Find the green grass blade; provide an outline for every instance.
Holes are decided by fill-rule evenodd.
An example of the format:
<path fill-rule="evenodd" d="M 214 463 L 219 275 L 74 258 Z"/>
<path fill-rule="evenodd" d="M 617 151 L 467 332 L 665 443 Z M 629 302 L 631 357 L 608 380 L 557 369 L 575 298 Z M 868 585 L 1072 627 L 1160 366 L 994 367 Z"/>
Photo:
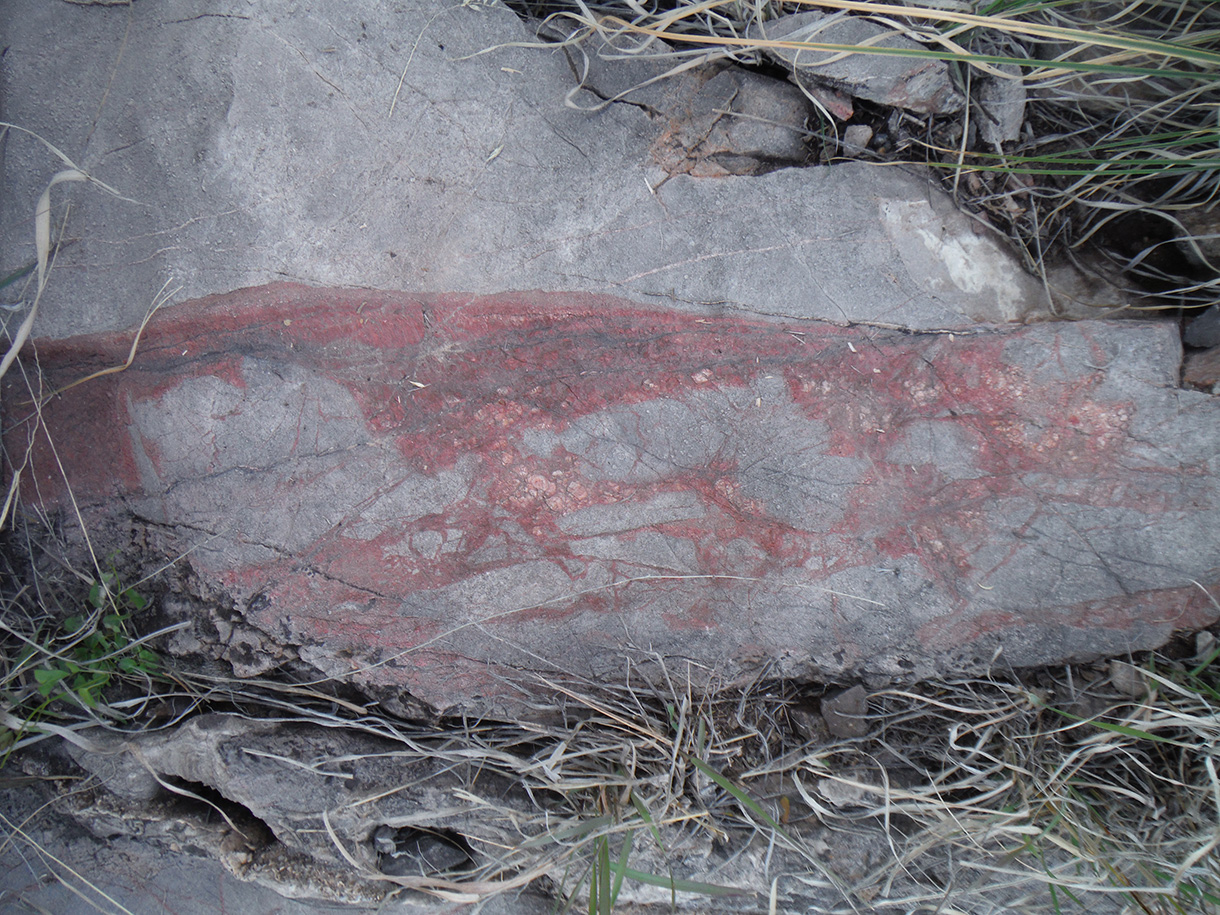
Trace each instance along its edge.
<path fill-rule="evenodd" d="M 590 909 L 598 915 L 610 915 L 612 902 L 611 895 L 611 880 L 612 876 L 608 837 L 603 836 L 597 841 L 596 862 L 594 870 L 594 883 L 597 891 L 592 895 Z"/>
<path fill-rule="evenodd" d="M 610 897 L 610 904 L 612 908 L 620 893 L 632 848 L 634 832 L 630 830 L 625 833 L 618 859 L 614 868 L 614 881 Z"/>
<path fill-rule="evenodd" d="M 670 877 L 664 877 L 623 866 L 622 873 L 624 878 L 648 885 L 669 889 L 676 892 L 682 892 L 714 897 L 746 895 L 747 891 L 737 888 L 702 882 Z M 618 864 L 615 862 L 610 865 L 612 869 L 618 870 Z"/>
<path fill-rule="evenodd" d="M 630 795 L 631 802 L 640 817 L 648 826 L 654 839 L 663 852 L 667 852 L 661 833 L 655 821 L 643 800 L 639 798 L 636 792 L 632 791 Z"/>
<path fill-rule="evenodd" d="M 1137 739 L 1150 741 L 1176 747 L 1186 748 L 1191 745 L 1140 729 L 1096 719 L 1085 718 L 1052 706 L 1051 710 L 1064 717 L 1082 723 L 1086 722 L 1097 728 Z"/>
<path fill-rule="evenodd" d="M 747 794 L 701 759 L 693 756 L 685 757 L 687 761 L 721 788 L 728 793 L 746 810 L 785 837 L 789 838 L 782 827 L 766 810 Z"/>
<path fill-rule="evenodd" d="M 32 273 L 37 268 L 37 261 L 31 261 L 30 263 L 0 279 L 0 288 L 3 288 Z"/>

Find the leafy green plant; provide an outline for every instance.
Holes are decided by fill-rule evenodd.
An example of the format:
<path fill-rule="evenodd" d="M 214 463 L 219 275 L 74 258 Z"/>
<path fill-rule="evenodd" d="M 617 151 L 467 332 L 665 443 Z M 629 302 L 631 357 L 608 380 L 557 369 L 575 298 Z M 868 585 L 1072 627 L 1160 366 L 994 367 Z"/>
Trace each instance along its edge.
<path fill-rule="evenodd" d="M 147 609 L 147 599 L 134 588 L 123 587 L 115 573 L 104 573 L 89 589 L 83 610 L 54 624 L 44 623 L 26 635 L 4 622 L 0 627 L 22 646 L 3 676 L 3 729 L 0 733 L 0 747 L 8 751 L 26 731 L 38 731 L 41 721 L 86 716 L 113 719 L 123 717 L 108 706 L 107 698 L 120 681 L 149 683 L 160 670 L 160 659 L 144 639 L 134 639 L 129 627 L 132 616 Z"/>
<path fill-rule="evenodd" d="M 152 675 L 160 663 L 155 653 L 143 645 L 133 647 L 127 625 L 131 612 L 144 610 L 147 599 L 132 589 L 123 589 L 112 597 L 109 588 L 117 582 L 115 576 L 108 574 L 106 582 L 94 582 L 87 597 L 92 612 L 68 617 L 63 623 L 63 632 L 70 643 L 68 648 L 58 653 L 44 655 L 41 664 L 32 670 L 40 695 L 45 699 L 63 698 L 96 710 L 100 694 L 119 673 Z M 27 647 L 27 660 L 35 655 L 34 649 Z"/>

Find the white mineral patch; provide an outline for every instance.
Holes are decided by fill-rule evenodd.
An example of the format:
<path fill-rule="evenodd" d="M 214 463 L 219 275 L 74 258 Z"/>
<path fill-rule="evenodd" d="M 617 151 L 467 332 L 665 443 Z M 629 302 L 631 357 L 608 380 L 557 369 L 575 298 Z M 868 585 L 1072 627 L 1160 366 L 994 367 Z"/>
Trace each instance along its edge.
<path fill-rule="evenodd" d="M 979 307 L 991 315 L 988 320 L 1014 321 L 1022 319 L 1039 300 L 1036 285 L 999 241 L 977 231 L 961 213 L 940 214 L 925 200 L 884 199 L 879 204 L 881 220 L 911 279 L 921 286 L 943 294 L 966 293 L 977 298 Z"/>

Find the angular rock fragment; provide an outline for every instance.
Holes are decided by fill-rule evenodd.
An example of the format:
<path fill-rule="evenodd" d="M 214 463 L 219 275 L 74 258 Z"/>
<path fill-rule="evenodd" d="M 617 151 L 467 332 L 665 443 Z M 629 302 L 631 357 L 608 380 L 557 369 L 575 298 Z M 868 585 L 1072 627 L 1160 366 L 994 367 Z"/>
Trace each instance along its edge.
<path fill-rule="evenodd" d="M 869 723 L 867 719 L 867 692 L 860 684 L 825 697 L 821 701 L 821 712 L 830 735 L 840 738 L 852 738 L 866 736 L 869 730 Z"/>
<path fill-rule="evenodd" d="M 1220 492 L 1215 461 L 1220 401 L 1175 387 L 1181 349 L 1171 326 L 1085 322 L 932 334 L 654 311 L 609 298 L 425 296 L 274 286 L 186 304 L 153 319 L 132 367 L 52 396 L 40 413 L 99 555 L 126 550 L 134 535 L 228 594 L 243 660 L 284 654 L 390 701 L 405 695 L 434 709 L 527 717 L 553 709 L 555 677 L 619 681 L 628 662 L 665 663 L 674 674 L 724 686 L 766 676 L 870 681 L 1136 651 L 1217 617 L 1205 589 L 1220 594 Z M 125 359 L 130 338 L 111 334 L 40 346 L 46 392 Z M 26 509 L 76 516 L 45 434 L 37 430 L 20 489 Z M 23 463 L 33 419 L 26 392 L 9 384 L 7 451 L 14 466 Z"/>
<path fill-rule="evenodd" d="M 677 77 L 660 101 L 665 126 L 652 148 L 654 157 L 670 174 L 683 173 L 699 177 L 717 177 L 727 175 L 761 175 L 782 167 L 804 164 L 809 157 L 807 121 L 810 112 L 809 103 L 792 84 L 735 68 L 710 68 Z"/>
<path fill-rule="evenodd" d="M 754 24 L 747 34 L 752 39 L 790 43 L 811 43 L 834 46 L 828 50 L 786 46 L 767 47 L 767 54 L 792 69 L 794 81 L 832 87 L 853 96 L 919 113 L 944 114 L 960 111 L 966 101 L 953 83 L 944 62 L 899 54 L 874 54 L 852 49 L 868 47 L 913 51 L 922 50 L 922 46 L 890 29 L 861 17 L 825 14 L 810 11 L 793 14 Z"/>
<path fill-rule="evenodd" d="M 858 124 L 846 126 L 842 143 L 845 154 L 858 156 L 866 151 L 873 137 L 873 129 L 867 125 Z"/>
<path fill-rule="evenodd" d="M 1183 380 L 1184 384 L 1209 393 L 1216 393 L 1217 386 L 1220 386 L 1220 345 L 1207 350 L 1188 354 L 1184 360 Z"/>
<path fill-rule="evenodd" d="M 1206 348 L 1220 346 L 1220 305 L 1212 305 L 1201 313 L 1193 317 L 1187 324 L 1184 332 L 1183 339 L 1186 344 L 1193 347 Z"/>
<path fill-rule="evenodd" d="M 1117 691 L 1133 699 L 1139 698 L 1147 692 L 1147 678 L 1145 674 L 1139 667 L 1126 661 L 1113 658 L 1109 663 L 1110 681 Z"/>
<path fill-rule="evenodd" d="M 1027 95 L 1025 84 L 1020 78 L 1021 74 L 1020 68 L 1011 64 L 1001 64 L 996 67 L 1010 78 L 991 76 L 983 80 L 978 93 L 978 107 L 980 111 L 974 121 L 984 142 L 991 147 L 1018 139 L 1025 120 L 1025 110 Z"/>
<path fill-rule="evenodd" d="M 722 177 L 728 175 L 761 175 L 783 167 L 806 164 L 810 152 L 807 145 L 810 104 L 801 90 L 790 82 L 748 70 L 715 58 L 695 67 L 688 61 L 677 66 L 651 54 L 634 58 L 596 34 L 577 47 L 565 49 L 580 85 L 569 93 L 568 103 L 585 111 L 600 112 L 613 103 L 647 110 L 656 135 L 651 145 L 651 156 L 669 175 L 686 174 L 696 177 Z M 656 51 L 669 46 L 657 41 L 651 47 Z"/>
<path fill-rule="evenodd" d="M 74 814 L 96 834 L 135 835 L 152 844 L 170 845 L 187 837 L 195 853 L 215 854 L 236 876 L 270 886 L 282 894 L 349 902 L 377 900 L 388 888 L 377 875 L 404 878 L 422 887 L 491 856 L 521 838 L 512 817 L 527 819 L 533 803 L 520 785 L 474 761 L 451 760 L 354 728 L 329 728 L 301 722 L 257 721 L 240 715 L 204 714 L 166 731 L 139 735 L 95 734 L 86 747 L 71 746 L 72 756 L 112 795 L 94 806 L 78 806 Z M 481 791 L 494 800 L 499 816 L 491 817 L 477 799 Z M 161 839 L 160 823 L 176 820 L 179 830 Z"/>

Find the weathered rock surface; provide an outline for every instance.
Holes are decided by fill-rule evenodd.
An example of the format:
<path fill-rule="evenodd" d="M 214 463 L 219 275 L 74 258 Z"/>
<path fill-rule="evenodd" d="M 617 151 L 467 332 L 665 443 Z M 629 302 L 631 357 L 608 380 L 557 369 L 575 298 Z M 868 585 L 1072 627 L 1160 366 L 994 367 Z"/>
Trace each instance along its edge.
<path fill-rule="evenodd" d="M 155 839 L 154 811 L 145 808 L 139 824 L 146 830 L 129 835 L 113 834 L 103 839 L 89 834 L 72 820 L 63 820 L 44 804 L 47 798 L 28 789 L 10 788 L 0 791 L 0 808 L 13 824 L 25 824 L 20 835 L 6 835 L 0 850 L 0 898 L 11 911 L 66 913 L 105 911 L 129 912 L 133 915 L 205 915 L 209 913 L 273 913 L 277 915 L 385 915 L 414 915 L 447 911 L 440 904 L 388 904 L 378 899 L 362 905 L 333 903 L 327 895 L 301 900 L 285 897 L 287 880 L 275 888 L 237 878 L 218 861 L 202 855 L 199 846 L 183 846 Z M 491 900 L 484 911 L 498 915 L 542 915 L 553 910 L 553 902 L 516 897 L 509 908 L 500 900 Z"/>
<path fill-rule="evenodd" d="M 481 866 L 521 840 L 510 813 L 523 823 L 532 813 L 532 804 L 519 782 L 480 768 L 480 759 L 447 758 L 442 748 L 428 753 L 376 734 L 314 725 L 253 721 L 240 715 L 201 715 L 165 733 L 135 738 L 101 733 L 90 736 L 90 748 L 71 747 L 74 758 L 115 796 L 141 806 L 160 799 L 175 804 L 191 797 L 173 791 L 219 792 L 229 804 L 230 823 L 216 823 L 215 834 L 240 836 L 246 849 L 231 843 L 239 858 L 226 862 L 244 876 L 249 860 L 276 842 L 285 852 L 345 870 L 349 857 L 356 862 L 354 896 L 361 880 L 375 882 L 383 867 L 373 836 L 386 827 L 453 831 L 471 842 L 476 866 Z M 494 800 L 503 815 L 493 817 L 475 799 L 460 800 L 462 789 Z M 133 831 L 125 822 L 140 819 L 138 812 L 115 815 L 110 826 L 118 835 Z M 96 829 L 104 829 L 106 821 L 95 810 L 90 819 Z M 418 876 L 443 880 L 443 868 Z"/>
<path fill-rule="evenodd" d="M 723 95 L 692 107 L 688 124 L 627 101 L 593 115 L 563 107 L 576 79 L 560 52 L 497 46 L 535 36 L 505 7 L 352 0 L 333 16 L 303 13 L 286 0 L 251 5 L 237 0 L 181 0 L 117 7 L 10 0 L 5 34 L 5 119 L 36 131 L 131 200 L 118 200 L 90 185 L 62 185 L 53 192 L 53 222 L 73 208 L 35 333 L 53 337 L 133 327 L 167 279 L 186 299 L 284 280 L 425 292 L 608 291 L 639 302 L 695 309 L 706 303 L 732 309 L 928 328 L 1016 320 L 1047 311 L 1046 292 L 993 235 L 961 213 L 922 176 L 858 165 L 774 171 L 761 177 L 697 180 L 663 168 L 665 136 L 694 138 L 714 120 Z M 64 164 L 28 135 L 8 132 L 0 188 L 0 265 L 6 274 L 34 258 L 30 219 L 48 180 Z M 796 154 L 799 136 L 752 121 L 755 139 L 709 137 L 715 147 Z M 1066 277 L 1051 284 L 1088 301 L 1116 301 L 1107 291 L 1077 289 Z M 715 127 L 739 134 L 751 124 L 740 116 L 721 116 Z"/>
<path fill-rule="evenodd" d="M 821 712 L 830 735 L 841 738 L 864 737 L 869 731 L 870 726 L 867 717 L 867 693 L 862 686 L 856 685 L 851 688 L 823 698 L 821 702 Z"/>
<path fill-rule="evenodd" d="M 231 751 L 227 764 L 218 769 L 220 788 L 192 782 L 186 790 L 203 791 L 252 841 L 226 823 L 215 808 L 164 789 L 154 799 L 131 799 L 109 791 L 105 775 L 49 805 L 47 795 L 30 787 L 0 789 L 0 810 L 20 831 L 6 833 L 0 848 L 0 897 L 8 909 L 62 913 L 119 911 L 142 915 L 268 912 L 278 915 L 375 915 L 416 915 L 464 912 L 469 906 L 418 893 L 389 894 L 400 888 L 357 873 L 355 867 L 330 865 L 292 847 L 292 833 L 285 842 L 222 794 L 236 792 L 278 764 L 281 770 L 269 786 L 265 777 L 258 808 L 292 814 L 308 810 L 308 802 L 327 795 L 325 780 L 300 767 L 254 755 L 269 746 L 281 751 L 305 737 L 311 759 L 328 746 L 368 752 L 375 742 L 322 732 L 231 721 L 228 745 L 220 741 L 214 717 L 209 728 L 188 726 L 158 739 L 100 740 L 106 755 L 88 757 L 89 765 L 106 774 L 123 766 L 149 775 L 150 769 L 176 786 L 185 784 L 166 770 L 181 767 L 173 759 Z M 525 889 L 486 898 L 479 908 L 490 915 L 543 915 L 554 910 L 555 900 Z M 388 779 L 409 769 L 391 762 L 380 767 L 387 780 L 361 781 L 359 788 L 395 789 Z M 350 816 L 336 832 L 357 856 L 365 853 L 348 830 Z M 379 806 L 359 803 L 348 779 L 349 792 L 328 792 L 356 809 Z M 346 768 L 367 773 L 376 761 Z M 322 808 L 314 808 L 313 821 L 321 824 Z"/>
<path fill-rule="evenodd" d="M 539 896 L 518 896 L 524 886 L 546 874 L 567 891 L 579 888 L 578 875 L 592 848 L 571 849 L 594 816 L 566 805 L 564 793 L 549 790 L 548 780 L 562 777 L 535 764 L 530 772 L 513 772 L 513 764 L 527 768 L 508 748 L 482 755 L 472 746 L 446 751 L 446 743 L 423 731 L 397 740 L 353 728 L 331 729 L 314 724 L 252 721 L 239 715 L 203 715 L 165 733 L 137 736 L 93 734 L 90 749 L 73 748 L 73 756 L 104 790 L 97 799 L 83 799 L 75 814 L 97 834 L 109 838 L 141 835 L 154 845 L 168 845 L 172 839 L 204 847 L 223 846 L 217 856 L 237 876 L 291 895 L 367 904 L 401 886 L 447 893 L 454 903 L 488 897 L 516 914 L 548 910 Z M 665 840 L 665 851 L 641 840 L 634 845 L 633 869 L 728 887 L 737 892 L 718 902 L 718 911 L 753 911 L 769 887 L 764 857 L 781 873 L 802 866 L 800 855 L 769 847 L 753 830 L 722 831 L 724 847 L 715 848 L 709 833 L 661 822 L 656 827 Z M 393 837 L 447 835 L 467 853 L 455 869 L 421 873 L 391 857 L 385 849 L 398 846 Z M 806 817 L 799 832 L 835 871 L 858 867 L 865 852 L 882 857 L 886 848 L 879 836 L 837 841 L 829 829 Z M 619 903 L 669 905 L 670 890 L 628 880 L 619 894 Z M 442 903 L 415 893 L 385 904 L 391 912 L 433 911 Z M 814 893 L 788 880 L 780 897 L 793 904 L 821 895 L 837 899 L 835 890 Z M 175 788 L 209 798 L 233 820 L 231 826 L 198 802 L 193 806 Z M 166 824 L 176 824 L 177 836 L 160 836 Z M 799 806 L 799 795 L 789 783 L 785 793 Z M 410 863 L 427 868 L 427 856 Z"/>
<path fill-rule="evenodd" d="M 762 675 L 820 678 L 926 676 L 952 669 L 1031 664 L 1153 647 L 1178 627 L 1203 626 L 1216 614 L 1201 586 L 1220 587 L 1220 489 L 1216 484 L 1216 400 L 1175 386 L 1181 350 L 1171 325 L 1084 323 L 922 334 L 788 322 L 684 316 L 605 298 L 407 296 L 275 286 L 202 301 L 156 317 L 133 367 L 50 398 L 41 415 L 100 553 L 132 526 L 227 590 L 235 605 L 230 658 L 243 675 L 292 659 L 381 692 L 402 691 L 433 709 L 527 716 L 544 677 L 621 678 L 626 656 L 691 660 L 696 681 L 734 683 Z M 127 355 L 128 337 L 114 334 L 40 347 L 47 392 Z M 58 466 L 39 433 L 21 490 L 29 507 L 66 508 Z M 8 453 L 20 460 L 26 431 L 19 396 L 10 388 Z"/>
<path fill-rule="evenodd" d="M 791 68 L 795 81 L 838 89 L 849 95 L 921 113 L 943 114 L 961 110 L 966 101 L 954 85 L 945 62 L 895 54 L 883 55 L 853 52 L 853 47 L 868 46 L 905 51 L 920 51 L 923 47 L 893 29 L 859 16 L 805 11 L 754 24 L 748 37 L 779 43 L 767 49 L 768 54 Z M 800 47 L 800 42 L 832 46 L 827 50 Z"/>

